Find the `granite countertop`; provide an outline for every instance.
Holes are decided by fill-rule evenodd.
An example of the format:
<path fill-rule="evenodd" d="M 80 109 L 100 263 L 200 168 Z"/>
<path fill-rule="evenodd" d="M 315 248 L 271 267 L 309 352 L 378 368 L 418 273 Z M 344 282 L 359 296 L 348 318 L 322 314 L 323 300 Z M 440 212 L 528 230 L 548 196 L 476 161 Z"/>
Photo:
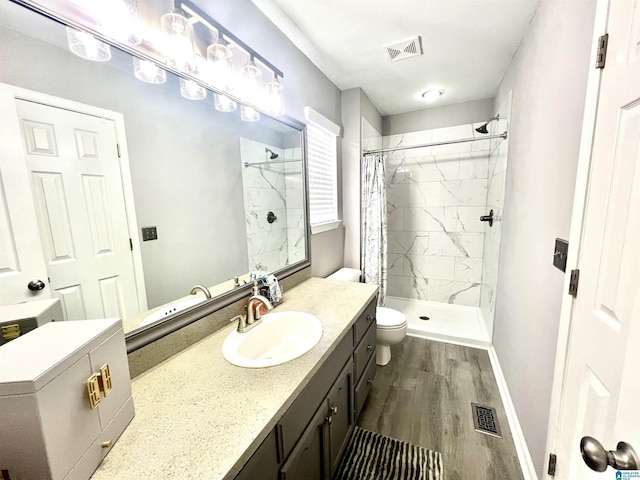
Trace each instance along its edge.
<path fill-rule="evenodd" d="M 92 480 L 193 479 L 231 479 L 237 474 L 336 346 L 340 337 L 350 327 L 377 292 L 377 286 L 315 278 L 311 278 L 285 293 L 283 302 L 274 311 L 303 311 L 314 315 L 322 322 L 324 330 L 320 342 L 303 356 L 282 365 L 259 369 L 247 369 L 231 365 L 222 357 L 222 343 L 235 324 L 222 329 L 135 379 L 132 384 L 136 416 L 94 474 Z"/>

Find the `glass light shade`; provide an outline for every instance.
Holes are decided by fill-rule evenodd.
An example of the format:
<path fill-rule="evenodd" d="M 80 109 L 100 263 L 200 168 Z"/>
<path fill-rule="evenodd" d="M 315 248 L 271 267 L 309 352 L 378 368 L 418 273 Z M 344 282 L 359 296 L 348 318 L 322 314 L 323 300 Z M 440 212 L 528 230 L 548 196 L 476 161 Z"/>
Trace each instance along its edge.
<path fill-rule="evenodd" d="M 230 58 L 220 58 L 214 59 L 208 57 L 209 70 L 210 74 L 210 83 L 219 89 L 223 90 L 230 93 L 233 91 L 233 86 L 235 82 L 233 82 L 234 72 L 233 73 L 232 63 Z"/>
<path fill-rule="evenodd" d="M 166 82 L 166 71 L 156 65 L 152 62 L 134 57 L 133 61 L 135 77 L 144 82 L 154 84 L 161 84 Z"/>
<path fill-rule="evenodd" d="M 285 114 L 284 95 L 284 88 L 275 75 L 273 80 L 265 85 L 265 89 L 266 97 L 265 102 L 267 111 L 274 116 L 281 116 Z"/>
<path fill-rule="evenodd" d="M 108 2 L 95 2 L 95 4 L 100 5 L 100 10 L 98 13 L 102 27 L 101 30 L 104 34 L 121 42 L 131 45 L 139 45 L 142 41 L 141 27 L 139 20 L 137 4 L 136 0 L 112 0 Z"/>
<path fill-rule="evenodd" d="M 214 93 L 214 103 L 216 110 L 223 112 L 232 112 L 237 110 L 237 102 L 233 101 L 232 99 L 225 95 Z"/>
<path fill-rule="evenodd" d="M 240 71 L 241 78 L 240 87 L 240 97 L 250 103 L 256 105 L 259 101 L 262 94 L 259 81 L 262 74 L 261 70 L 255 65 L 253 58 L 250 58 Z"/>
<path fill-rule="evenodd" d="M 230 59 L 233 55 L 231 50 L 219 37 L 215 42 L 207 47 L 207 56 L 208 60 L 215 62 L 215 61 L 225 59 Z"/>
<path fill-rule="evenodd" d="M 187 99 L 194 100 L 203 100 L 206 96 L 206 89 L 201 86 L 194 81 L 180 78 L 180 92 L 182 96 Z"/>
<path fill-rule="evenodd" d="M 161 16 L 161 27 L 165 40 L 165 56 L 168 65 L 187 72 L 194 70 L 194 63 L 193 32 L 188 20 L 179 10 L 174 10 Z"/>
<path fill-rule="evenodd" d="M 111 50 L 109 45 L 97 39 L 92 35 L 86 32 L 75 29 L 70 27 L 66 27 L 68 45 L 71 52 L 80 57 L 88 60 L 97 61 L 108 61 L 111 57 Z"/>
<path fill-rule="evenodd" d="M 253 108 L 248 106 L 242 105 L 241 108 L 241 119 L 244 121 L 251 122 L 255 122 L 259 120 L 260 118 L 260 114 Z"/>
<path fill-rule="evenodd" d="M 241 74 L 246 78 L 251 80 L 256 78 L 256 80 L 260 77 L 262 73 L 260 69 L 256 66 L 254 60 L 251 58 L 241 69 Z"/>

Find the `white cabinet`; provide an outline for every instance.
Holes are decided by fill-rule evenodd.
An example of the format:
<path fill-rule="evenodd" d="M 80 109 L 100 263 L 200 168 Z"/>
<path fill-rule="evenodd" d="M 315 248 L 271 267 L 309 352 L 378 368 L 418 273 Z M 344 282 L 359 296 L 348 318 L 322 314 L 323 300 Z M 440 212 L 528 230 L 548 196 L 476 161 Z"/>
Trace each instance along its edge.
<path fill-rule="evenodd" d="M 95 470 L 134 415 L 129 372 L 121 320 L 108 319 L 49 323 L 0 347 L 0 470 L 6 470 L 12 480 L 54 480 L 87 479 Z"/>

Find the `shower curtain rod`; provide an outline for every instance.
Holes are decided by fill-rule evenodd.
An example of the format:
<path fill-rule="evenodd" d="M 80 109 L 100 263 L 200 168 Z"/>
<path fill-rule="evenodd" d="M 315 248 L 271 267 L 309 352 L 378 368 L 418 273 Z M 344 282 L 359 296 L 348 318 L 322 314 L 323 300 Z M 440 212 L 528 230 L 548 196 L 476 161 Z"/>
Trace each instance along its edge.
<path fill-rule="evenodd" d="M 488 140 L 498 138 L 507 139 L 507 133 L 506 131 L 501 134 L 490 136 L 447 141 L 430 143 L 411 146 L 397 147 L 385 149 L 371 150 L 367 150 L 363 152 L 364 155 L 368 154 L 381 153 L 393 152 L 394 151 L 428 147 L 462 143 L 484 140 Z"/>
<path fill-rule="evenodd" d="M 291 163 L 301 161 L 301 159 L 292 159 L 290 160 L 279 160 L 260 162 L 253 163 L 245 162 L 244 165 L 246 167 L 254 166 L 267 165 L 281 163 Z"/>

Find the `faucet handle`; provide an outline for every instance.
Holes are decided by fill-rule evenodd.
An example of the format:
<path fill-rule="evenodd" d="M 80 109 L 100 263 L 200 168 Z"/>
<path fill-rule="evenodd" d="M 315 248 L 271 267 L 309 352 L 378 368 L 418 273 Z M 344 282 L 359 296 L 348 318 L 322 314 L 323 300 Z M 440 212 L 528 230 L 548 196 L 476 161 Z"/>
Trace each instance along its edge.
<path fill-rule="evenodd" d="M 233 317 L 229 322 L 232 323 L 236 321 L 237 319 L 238 323 L 238 329 L 237 327 L 238 332 L 241 332 L 245 330 L 247 326 L 247 316 L 245 315 L 240 314 Z"/>

